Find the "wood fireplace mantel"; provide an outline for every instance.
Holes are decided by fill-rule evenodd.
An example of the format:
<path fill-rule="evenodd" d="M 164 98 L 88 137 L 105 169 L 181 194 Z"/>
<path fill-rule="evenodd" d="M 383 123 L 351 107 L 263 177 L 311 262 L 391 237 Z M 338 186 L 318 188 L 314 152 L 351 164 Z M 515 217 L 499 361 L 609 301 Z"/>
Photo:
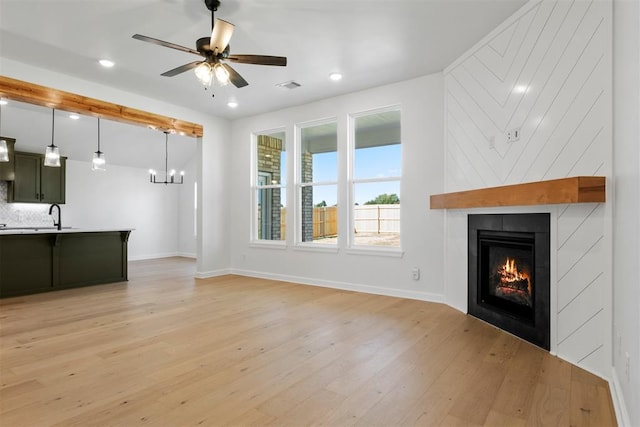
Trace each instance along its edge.
<path fill-rule="evenodd" d="M 477 208 L 503 206 L 521 206 L 555 204 L 582 203 L 598 203 L 605 202 L 605 176 L 579 176 L 567 178 L 504 186 L 457 192 L 440 194 L 430 196 L 430 209 L 437 209 Z"/>

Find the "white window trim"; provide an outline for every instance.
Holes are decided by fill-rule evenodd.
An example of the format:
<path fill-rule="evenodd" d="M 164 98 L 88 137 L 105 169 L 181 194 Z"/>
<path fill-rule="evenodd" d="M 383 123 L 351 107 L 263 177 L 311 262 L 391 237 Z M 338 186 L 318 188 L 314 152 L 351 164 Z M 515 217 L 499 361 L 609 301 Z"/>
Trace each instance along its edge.
<path fill-rule="evenodd" d="M 294 224 L 295 229 L 294 234 L 295 249 L 305 251 L 329 252 L 338 253 L 338 243 L 330 244 L 307 242 L 302 242 L 302 213 L 301 198 L 302 188 L 306 187 L 334 185 L 336 188 L 336 193 L 337 200 L 339 200 L 340 186 L 339 173 L 340 165 L 339 160 L 340 152 L 338 143 L 336 143 L 336 156 L 338 157 L 336 168 L 338 175 L 335 181 L 302 182 L 301 172 L 302 170 L 301 158 L 302 150 L 302 130 L 309 127 L 318 126 L 326 124 L 335 123 L 338 129 L 338 120 L 336 116 L 327 118 L 303 122 L 295 124 L 295 163 L 294 172 L 295 182 L 294 201 L 295 205 L 294 216 Z M 340 138 L 339 137 L 336 130 L 336 139 Z M 340 235 L 338 235 L 338 242 L 340 239 Z"/>
<path fill-rule="evenodd" d="M 402 246 L 402 230 L 400 233 L 400 247 L 384 247 L 360 245 L 355 244 L 353 232 L 355 228 L 354 201 L 354 188 L 356 184 L 382 182 L 402 181 L 402 175 L 397 176 L 366 178 L 354 179 L 355 159 L 355 119 L 373 114 L 394 111 L 400 111 L 402 118 L 402 111 L 400 103 L 399 104 L 348 114 L 347 145 L 347 168 L 348 210 L 347 214 L 349 227 L 347 234 L 347 246 L 344 253 L 363 255 L 371 255 L 395 257 L 402 257 L 404 253 Z M 400 228 L 402 229 L 402 210 Z"/>
<path fill-rule="evenodd" d="M 284 192 L 287 192 L 287 184 L 273 185 L 268 185 L 260 186 L 257 184 L 258 180 L 257 160 L 257 137 L 260 135 L 268 135 L 278 133 L 285 133 L 285 150 L 287 150 L 288 133 L 285 127 L 278 127 L 272 129 L 261 131 L 256 131 L 251 133 L 251 182 L 250 189 L 251 193 L 250 200 L 251 205 L 249 246 L 254 247 L 280 249 L 286 249 L 287 245 L 286 240 L 272 240 L 258 239 L 258 216 L 257 191 L 261 189 L 269 189 L 277 188 Z"/>

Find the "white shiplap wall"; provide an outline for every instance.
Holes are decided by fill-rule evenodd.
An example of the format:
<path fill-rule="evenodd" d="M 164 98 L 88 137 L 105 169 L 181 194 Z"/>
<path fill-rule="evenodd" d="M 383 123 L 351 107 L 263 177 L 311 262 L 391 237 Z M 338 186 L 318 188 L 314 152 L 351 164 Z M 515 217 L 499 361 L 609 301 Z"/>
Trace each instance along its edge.
<path fill-rule="evenodd" d="M 533 0 L 445 70 L 446 192 L 583 175 L 603 175 L 610 179 L 612 170 L 611 105 L 611 5 L 609 1 Z M 535 212 L 550 211 L 552 220 L 552 351 L 563 358 L 607 378 L 611 350 L 611 205 L 606 203 L 536 207 Z M 447 290 L 446 299 L 452 305 L 466 311 L 466 275 L 458 269 L 460 257 L 466 259 L 466 217 L 475 211 L 455 210 L 446 213 Z M 514 129 L 520 129 L 520 141 L 507 143 L 506 133 Z M 533 209 L 511 208 L 508 212 L 527 212 Z M 482 212 L 501 212 L 497 208 Z"/>

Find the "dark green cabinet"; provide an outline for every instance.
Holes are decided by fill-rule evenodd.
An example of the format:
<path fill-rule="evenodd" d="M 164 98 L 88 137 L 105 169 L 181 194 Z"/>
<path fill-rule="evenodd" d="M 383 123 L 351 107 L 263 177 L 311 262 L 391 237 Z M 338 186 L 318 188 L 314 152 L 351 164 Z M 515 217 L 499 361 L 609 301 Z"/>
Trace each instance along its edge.
<path fill-rule="evenodd" d="M 15 175 L 14 180 L 9 182 L 7 200 L 9 202 L 38 203 L 56 203 L 61 204 L 65 203 L 66 158 L 61 156 L 61 167 L 52 167 L 44 166 L 44 156 L 40 154 L 32 153 L 15 152 L 14 156 L 15 166 Z"/>
<path fill-rule="evenodd" d="M 8 151 L 9 157 L 9 162 L 0 162 L 0 181 L 14 181 L 14 164 L 15 166 L 14 157 L 14 151 L 15 139 L 12 138 L 0 137 L 0 139 L 5 140 L 7 144 Z"/>
<path fill-rule="evenodd" d="M 32 234 L 34 235 L 0 235 L 0 297 L 30 293 L 44 292 L 52 289 L 53 283 L 52 279 L 53 265 L 52 250 L 55 235 L 48 234 L 44 235 Z"/>
<path fill-rule="evenodd" d="M 130 230 L 116 231 L 46 233 L 24 234 L 0 234 L 0 298 L 44 292 L 93 285 L 126 281 L 128 276 L 127 249 Z"/>
<path fill-rule="evenodd" d="M 65 199 L 66 157 L 60 157 L 61 167 L 52 167 L 44 166 L 44 158 L 43 156 L 41 161 L 40 186 L 40 190 L 41 202 L 48 203 L 54 203 L 65 204 Z"/>

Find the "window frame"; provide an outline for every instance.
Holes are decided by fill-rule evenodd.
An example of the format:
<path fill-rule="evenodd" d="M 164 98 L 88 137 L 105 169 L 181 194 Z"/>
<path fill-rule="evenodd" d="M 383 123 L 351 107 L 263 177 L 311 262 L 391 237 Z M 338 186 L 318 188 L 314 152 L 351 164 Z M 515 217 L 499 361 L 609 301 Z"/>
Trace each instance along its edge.
<path fill-rule="evenodd" d="M 337 205 L 340 198 L 340 163 L 339 124 L 337 116 L 302 122 L 295 124 L 295 165 L 294 169 L 295 179 L 295 195 L 294 199 L 295 205 L 295 247 L 302 250 L 332 252 L 337 252 L 339 243 L 341 239 L 340 234 L 340 228 L 338 225 L 337 238 L 336 243 L 319 243 L 303 241 L 302 228 L 304 218 L 302 212 L 302 189 L 307 187 L 328 186 L 334 186 L 336 190 L 336 201 Z M 336 128 L 336 145 L 335 149 L 336 157 L 336 174 L 335 181 L 319 181 L 303 182 L 302 173 L 302 131 L 307 128 L 324 125 L 326 124 L 335 124 Z M 338 222 L 341 216 L 338 213 Z"/>
<path fill-rule="evenodd" d="M 251 183 L 250 188 L 251 194 L 250 198 L 251 210 L 250 246 L 285 248 L 287 236 L 278 240 L 261 239 L 258 235 L 259 231 L 258 198 L 258 191 L 267 190 L 280 189 L 282 195 L 284 195 L 286 200 L 285 209 L 289 203 L 287 191 L 288 183 L 290 179 L 287 172 L 285 184 L 281 180 L 279 184 L 259 185 L 259 178 L 261 173 L 258 169 L 258 137 L 262 135 L 268 136 L 276 134 L 284 134 L 283 147 L 284 152 L 288 151 L 287 143 L 288 137 L 288 133 L 285 127 L 279 127 L 271 129 L 251 132 Z M 288 164 L 290 161 L 290 156 L 287 152 L 286 162 L 280 166 L 281 170 L 288 170 Z M 288 219 L 285 217 L 285 225 Z"/>
<path fill-rule="evenodd" d="M 402 108 L 401 104 L 394 104 L 388 106 L 366 110 L 348 114 L 348 128 L 347 155 L 348 159 L 347 176 L 348 200 L 348 220 L 347 245 L 346 252 L 356 254 L 369 254 L 394 257 L 402 257 L 404 253 L 402 243 L 402 210 L 400 207 L 400 222 L 399 226 L 400 242 L 400 246 L 388 246 L 360 245 L 355 243 L 355 238 L 354 234 L 355 226 L 355 190 L 357 185 L 361 184 L 383 182 L 399 182 L 401 191 L 402 183 L 403 158 L 402 141 Z M 355 178 L 355 171 L 356 129 L 355 122 L 358 118 L 374 114 L 396 111 L 400 112 L 400 131 L 401 161 L 400 175 L 387 177 L 377 177 Z M 400 191 L 400 198 L 402 201 L 402 192 Z"/>

